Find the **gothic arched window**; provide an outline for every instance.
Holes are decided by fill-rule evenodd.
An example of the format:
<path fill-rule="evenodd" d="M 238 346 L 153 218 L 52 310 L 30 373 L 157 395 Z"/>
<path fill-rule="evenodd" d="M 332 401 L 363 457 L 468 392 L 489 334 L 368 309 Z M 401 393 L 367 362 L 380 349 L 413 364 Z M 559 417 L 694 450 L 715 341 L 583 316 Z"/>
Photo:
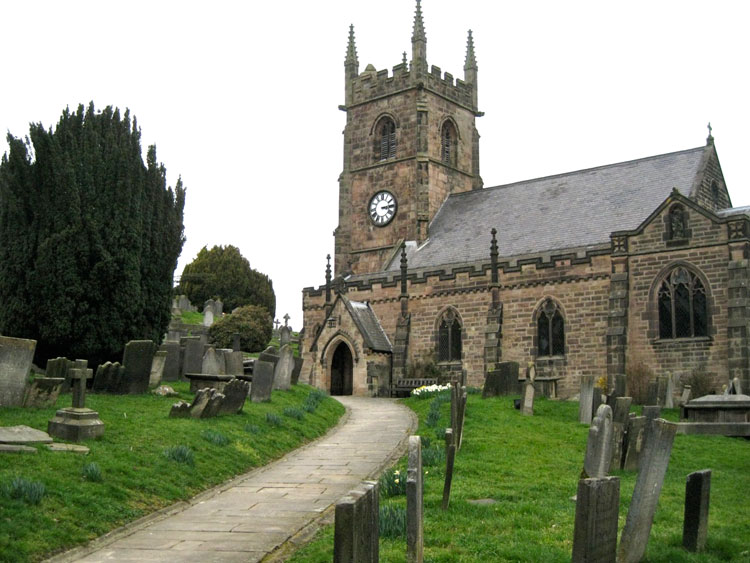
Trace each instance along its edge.
<path fill-rule="evenodd" d="M 683 267 L 677 267 L 670 272 L 660 284 L 658 294 L 659 338 L 664 339 L 686 338 L 708 336 L 708 317 L 706 289 L 698 276 Z"/>
<path fill-rule="evenodd" d="M 441 132 L 441 161 L 446 164 L 453 166 L 456 166 L 457 141 L 457 134 L 454 126 L 452 122 L 449 120 L 443 124 Z"/>
<path fill-rule="evenodd" d="M 668 240 L 674 240 L 684 239 L 688 238 L 687 231 L 687 223 L 684 209 L 680 204 L 672 206 L 669 212 L 668 221 Z"/>
<path fill-rule="evenodd" d="M 537 319 L 537 331 L 538 339 L 537 356 L 555 356 L 564 355 L 565 336 L 564 319 L 557 303 L 551 299 L 546 299 L 540 308 Z"/>
<path fill-rule="evenodd" d="M 396 127 L 394 121 L 388 117 L 384 117 L 379 123 L 376 130 L 376 145 L 375 149 L 376 155 L 376 160 L 382 161 L 396 157 Z"/>
<path fill-rule="evenodd" d="M 457 315 L 454 310 L 448 309 L 442 316 L 438 328 L 438 362 L 460 361 L 462 353 L 461 326 Z"/>

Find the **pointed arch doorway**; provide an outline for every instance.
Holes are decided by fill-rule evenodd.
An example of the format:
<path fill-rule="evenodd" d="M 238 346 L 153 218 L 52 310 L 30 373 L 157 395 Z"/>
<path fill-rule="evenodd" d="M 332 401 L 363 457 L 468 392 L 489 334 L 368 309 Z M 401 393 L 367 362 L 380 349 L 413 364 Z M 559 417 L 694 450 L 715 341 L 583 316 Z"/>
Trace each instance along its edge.
<path fill-rule="evenodd" d="M 349 348 L 344 342 L 340 342 L 337 346 L 333 354 L 331 366 L 330 391 L 331 395 L 352 395 L 353 387 L 353 360 L 351 352 Z"/>

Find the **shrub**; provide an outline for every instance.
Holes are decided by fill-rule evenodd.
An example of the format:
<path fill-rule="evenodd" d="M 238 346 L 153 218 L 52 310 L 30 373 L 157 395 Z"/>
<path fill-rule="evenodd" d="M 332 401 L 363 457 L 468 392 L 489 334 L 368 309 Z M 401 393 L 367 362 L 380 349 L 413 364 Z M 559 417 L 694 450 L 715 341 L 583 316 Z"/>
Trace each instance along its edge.
<path fill-rule="evenodd" d="M 309 401 L 305 401 L 302 406 L 303 410 L 309 413 L 314 413 L 317 407 L 317 403 L 314 403 Z"/>
<path fill-rule="evenodd" d="M 405 538 L 406 534 L 406 509 L 402 507 L 390 505 L 381 505 L 379 508 L 379 533 L 380 537 L 395 538 Z"/>
<path fill-rule="evenodd" d="M 36 481 L 30 481 L 22 477 L 16 477 L 9 483 L 4 483 L 2 487 L 2 492 L 4 496 L 30 504 L 36 505 L 40 503 L 46 492 L 45 486 L 42 482 Z"/>
<path fill-rule="evenodd" d="M 168 448 L 164 451 L 164 455 L 169 459 L 176 462 L 192 466 L 194 465 L 194 455 L 192 451 L 189 447 L 183 445 L 179 445 Z"/>
<path fill-rule="evenodd" d="M 304 420 L 305 413 L 301 409 L 294 407 L 284 407 L 283 413 L 285 416 L 299 420 Z"/>
<path fill-rule="evenodd" d="M 231 348 L 235 332 L 240 335 L 240 345 L 242 350 L 248 352 L 258 352 L 264 350 L 272 335 L 272 318 L 265 308 L 254 305 L 249 305 L 240 308 L 216 321 L 209 329 L 209 337 L 216 346 L 223 348 Z"/>
<path fill-rule="evenodd" d="M 635 404 L 645 404 L 648 399 L 648 387 L 649 383 L 654 377 L 653 371 L 643 362 L 639 358 L 628 359 L 626 370 L 627 393 L 632 397 Z"/>
<path fill-rule="evenodd" d="M 82 475 L 85 480 L 93 482 L 101 482 L 103 478 L 100 466 L 96 462 L 92 462 L 84 465 L 82 469 Z"/>
<path fill-rule="evenodd" d="M 216 445 L 223 446 L 227 445 L 229 443 L 229 439 L 223 434 L 219 432 L 209 429 L 202 431 L 201 436 L 207 441 Z"/>
<path fill-rule="evenodd" d="M 380 496 L 386 498 L 401 495 L 405 495 L 406 491 L 406 473 L 392 468 L 385 471 L 380 477 L 379 482 Z"/>
<path fill-rule="evenodd" d="M 274 413 L 268 412 L 266 415 L 266 422 L 272 426 L 278 427 L 283 426 L 283 421 L 280 416 Z"/>
<path fill-rule="evenodd" d="M 253 424 L 247 424 L 244 426 L 244 430 L 252 434 L 260 434 L 262 431 L 261 427 L 257 425 Z"/>
<path fill-rule="evenodd" d="M 695 368 L 685 383 L 686 385 L 690 385 L 691 389 L 691 398 L 696 398 L 710 394 L 714 391 L 714 387 L 711 381 L 711 377 L 701 369 Z"/>

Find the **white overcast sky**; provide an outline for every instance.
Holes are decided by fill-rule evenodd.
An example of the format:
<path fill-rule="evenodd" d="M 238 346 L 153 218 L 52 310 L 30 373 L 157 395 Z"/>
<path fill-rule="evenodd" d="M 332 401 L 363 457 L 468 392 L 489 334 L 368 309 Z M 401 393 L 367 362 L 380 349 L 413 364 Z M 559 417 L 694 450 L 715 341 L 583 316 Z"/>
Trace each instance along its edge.
<path fill-rule="evenodd" d="M 333 250 L 345 114 L 337 109 L 344 101 L 344 63 L 349 23 L 354 24 L 361 72 L 369 62 L 379 70 L 396 66 L 411 45 L 414 0 L 365 0 L 249 2 L 229 1 L 57 1 L 19 0 L 4 2 L 0 10 L 0 37 L 3 55 L 0 70 L 0 154 L 7 150 L 4 133 L 25 137 L 30 121 L 53 127 L 63 108 L 93 101 L 97 107 L 129 108 L 142 129 L 143 148 L 154 142 L 173 186 L 180 174 L 187 189 L 185 216 L 186 241 L 176 274 L 205 246 L 235 244 L 255 268 L 271 276 L 277 298 L 277 318 L 289 313 L 292 327 L 301 329 L 301 288 L 324 283 L 325 256 Z M 422 0 L 429 63 L 462 78 L 467 29 L 473 29 L 479 72 L 479 106 L 486 115 L 479 119 L 481 172 L 486 187 L 705 145 L 709 120 L 734 206 L 750 205 L 748 56 L 750 52 L 748 1 L 552 1 Z"/>

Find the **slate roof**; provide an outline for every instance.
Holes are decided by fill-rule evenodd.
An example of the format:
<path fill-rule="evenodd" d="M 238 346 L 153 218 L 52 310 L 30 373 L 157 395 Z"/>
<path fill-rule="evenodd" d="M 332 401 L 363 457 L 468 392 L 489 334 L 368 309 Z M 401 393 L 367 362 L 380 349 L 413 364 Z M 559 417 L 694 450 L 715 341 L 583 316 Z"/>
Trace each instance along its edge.
<path fill-rule="evenodd" d="M 678 152 L 452 195 L 448 197 L 430 224 L 428 240 L 420 247 L 407 248 L 410 269 L 485 261 L 489 261 L 490 230 L 496 227 L 500 257 L 509 257 L 570 249 L 582 249 L 609 244 L 611 232 L 636 229 L 668 196 L 675 186 L 684 196 L 690 194 L 708 147 L 701 147 Z M 398 255 L 386 270 L 399 270 Z"/>
<path fill-rule="evenodd" d="M 392 346 L 376 315 L 369 305 L 369 303 L 353 301 L 341 296 L 343 301 L 360 331 L 367 347 L 375 351 L 384 352 L 392 352 Z"/>

